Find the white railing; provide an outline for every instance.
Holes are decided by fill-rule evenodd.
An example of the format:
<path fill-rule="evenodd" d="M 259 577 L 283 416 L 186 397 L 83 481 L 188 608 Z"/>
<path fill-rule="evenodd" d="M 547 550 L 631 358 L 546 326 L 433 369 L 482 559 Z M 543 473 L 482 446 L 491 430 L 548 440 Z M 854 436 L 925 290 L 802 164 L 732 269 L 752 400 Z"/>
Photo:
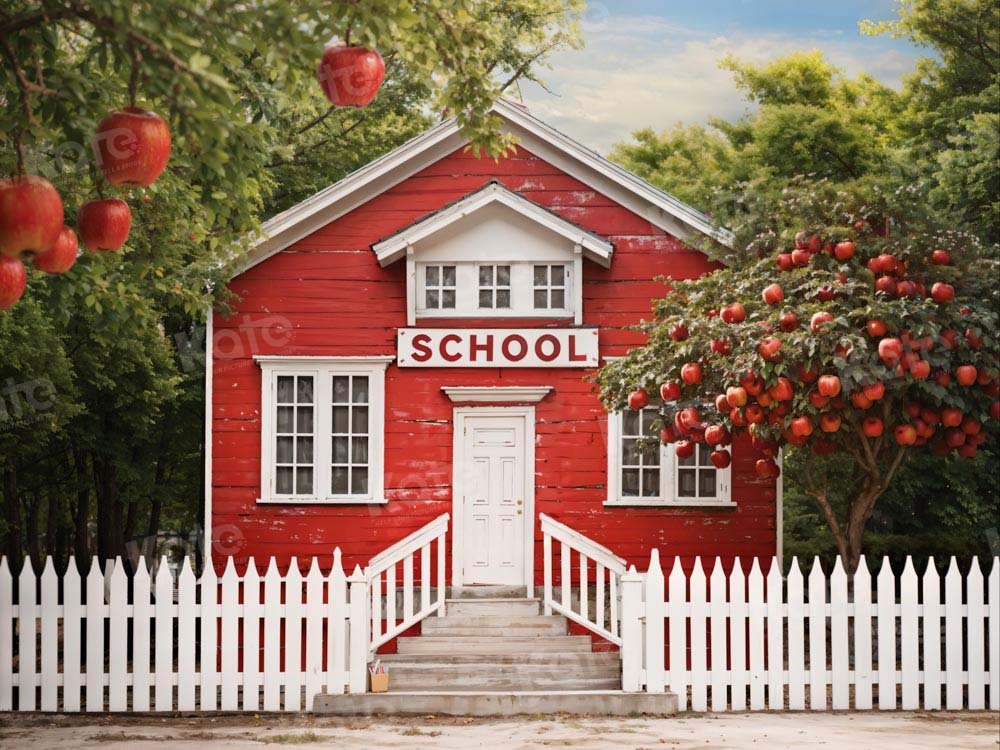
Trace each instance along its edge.
<path fill-rule="evenodd" d="M 367 583 L 366 599 L 369 607 L 371 630 L 367 648 L 370 660 L 377 648 L 435 612 L 443 616 L 445 612 L 446 587 L 445 576 L 445 543 L 449 514 L 445 513 L 415 532 L 371 559 L 363 574 Z M 436 546 L 437 596 L 432 599 L 431 573 L 432 543 Z M 397 611 L 397 569 L 402 566 L 401 613 Z M 414 584 L 414 565 L 419 551 L 421 588 L 417 591 Z M 415 592 L 420 598 L 419 609 L 415 609 Z M 385 605 L 384 620 L 382 611 L 383 597 Z"/>
<path fill-rule="evenodd" d="M 14 581 L 5 558 L 0 561 L 0 710 L 87 711 L 298 710 L 311 708 L 313 697 L 324 690 L 342 694 L 348 682 L 348 606 L 346 580 L 337 548 L 330 573 L 324 575 L 314 557 L 304 578 L 294 557 L 282 576 L 273 557 L 262 577 L 251 557 L 243 575 L 237 574 L 231 557 L 220 579 L 210 564 L 198 580 L 186 559 L 175 581 L 165 558 L 161 559 L 152 578 L 141 557 L 130 583 L 120 558 L 102 570 L 96 558 L 84 579 L 72 563 L 60 580 L 49 558 L 39 578 L 28 559 L 17 579 L 17 605 L 13 598 Z"/>
<path fill-rule="evenodd" d="M 539 515 L 543 535 L 544 601 L 545 614 L 550 616 L 554 610 L 618 646 L 622 643 L 619 631 L 619 589 L 621 577 L 626 571 L 625 560 L 615 555 L 608 549 L 544 514 Z M 559 577 L 560 595 L 558 600 L 554 596 L 553 561 L 553 540 L 558 541 L 560 560 Z M 574 611 L 571 598 L 574 571 L 578 571 L 578 608 Z M 594 592 L 594 606 L 590 607 L 590 591 Z M 573 563 L 573 553 L 577 555 L 577 567 Z"/>
<path fill-rule="evenodd" d="M 693 711 L 796 710 L 896 709 L 917 710 L 1000 709 L 1000 560 L 995 558 L 987 581 L 974 557 L 964 580 L 953 557 L 943 582 L 932 559 L 920 580 L 909 557 L 898 580 L 886 558 L 874 582 L 863 557 L 851 583 L 839 560 L 828 577 L 816 559 L 806 581 L 794 559 L 785 580 L 775 559 L 765 579 L 756 559 L 746 577 L 737 558 L 729 574 L 717 558 L 707 579 L 699 557 L 689 574 L 676 559 L 665 582 L 657 551 L 653 550 L 645 579 L 631 568 L 622 580 L 623 688 L 630 691 L 676 692 L 682 711 L 689 705 Z"/>

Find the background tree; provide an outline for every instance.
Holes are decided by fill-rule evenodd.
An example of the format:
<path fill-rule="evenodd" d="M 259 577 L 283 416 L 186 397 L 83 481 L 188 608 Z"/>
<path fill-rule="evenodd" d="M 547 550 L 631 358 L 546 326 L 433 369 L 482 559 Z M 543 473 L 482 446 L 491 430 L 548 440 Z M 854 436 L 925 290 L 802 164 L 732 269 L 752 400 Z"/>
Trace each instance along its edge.
<path fill-rule="evenodd" d="M 89 144 L 99 118 L 131 101 L 161 114 L 170 125 L 174 145 L 167 171 L 148 189 L 102 191 L 129 201 L 134 223 L 125 250 L 107 255 L 83 254 L 71 270 L 59 278 L 33 273 L 22 301 L 0 315 L 0 373 L 19 384 L 47 377 L 55 383 L 55 402 L 41 421 L 0 432 L 8 507 L 0 534 L 10 554 L 54 552 L 56 535 L 45 531 L 54 524 L 78 557 L 122 555 L 126 543 L 163 530 L 192 533 L 200 520 L 203 320 L 209 306 L 220 303 L 228 269 L 264 219 L 407 140 L 430 124 L 432 112 L 455 114 L 477 149 L 495 155 L 509 145 L 486 110 L 517 78 L 536 76 L 549 51 L 578 43 L 576 20 L 582 3 L 559 0 L 472 1 L 432 0 L 415 5 L 381 0 L 353 2 L 156 2 L 152 3 L 0 0 L 0 50 L 3 54 L 0 172 L 17 171 L 19 142 L 26 171 L 48 177 L 64 197 L 67 224 L 75 227 L 76 208 L 100 189 Z M 315 77 L 325 42 L 349 35 L 351 42 L 378 49 L 386 60 L 386 81 L 379 97 L 365 110 L 335 109 L 325 100 Z"/>

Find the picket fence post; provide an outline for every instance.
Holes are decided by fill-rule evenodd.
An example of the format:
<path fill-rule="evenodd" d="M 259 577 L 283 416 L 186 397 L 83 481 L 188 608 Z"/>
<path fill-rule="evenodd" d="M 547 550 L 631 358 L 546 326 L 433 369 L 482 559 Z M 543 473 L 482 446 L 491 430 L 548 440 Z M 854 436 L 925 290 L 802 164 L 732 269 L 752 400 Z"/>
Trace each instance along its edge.
<path fill-rule="evenodd" d="M 642 578 L 633 566 L 621 577 L 622 601 L 621 621 L 622 653 L 622 690 L 626 692 L 639 692 L 642 686 L 641 681 L 643 639 L 642 626 Z M 567 587 L 567 577 L 564 581 L 564 591 Z"/>
<path fill-rule="evenodd" d="M 645 582 L 645 639 L 646 693 L 663 693 L 665 689 L 664 632 L 664 578 L 660 564 L 658 550 L 654 547 L 651 552 L 649 567 Z"/>
<path fill-rule="evenodd" d="M 365 693 L 367 689 L 367 658 L 370 639 L 367 601 L 368 589 L 368 582 L 360 566 L 356 566 L 354 572 L 348 580 L 350 595 L 349 610 L 350 614 L 349 631 L 349 693 Z"/>

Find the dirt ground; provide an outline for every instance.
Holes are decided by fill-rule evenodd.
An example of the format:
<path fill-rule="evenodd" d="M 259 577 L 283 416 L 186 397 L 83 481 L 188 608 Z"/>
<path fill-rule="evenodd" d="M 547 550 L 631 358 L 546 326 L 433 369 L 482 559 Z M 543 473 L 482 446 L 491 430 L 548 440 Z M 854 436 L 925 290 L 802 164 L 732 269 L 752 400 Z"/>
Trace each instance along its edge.
<path fill-rule="evenodd" d="M 97 717 L 0 714 L 0 747 L 4 750 L 83 750 L 91 748 L 126 749 L 241 750 L 272 746 L 312 750 L 358 748 L 461 750 L 480 748 L 511 750 L 570 748 L 577 750 L 651 750 L 655 748 L 714 750 L 775 750 L 787 748 L 810 748 L 864 750 L 965 750 L 1000 747 L 1000 714 L 988 712 L 935 713 L 871 712 L 863 713 L 814 713 L 683 715 L 670 718 L 620 718 L 565 716 L 529 716 L 512 719 L 469 719 L 433 716 L 405 718 L 327 718 L 304 715 L 230 715 L 157 717 L 103 716 Z"/>

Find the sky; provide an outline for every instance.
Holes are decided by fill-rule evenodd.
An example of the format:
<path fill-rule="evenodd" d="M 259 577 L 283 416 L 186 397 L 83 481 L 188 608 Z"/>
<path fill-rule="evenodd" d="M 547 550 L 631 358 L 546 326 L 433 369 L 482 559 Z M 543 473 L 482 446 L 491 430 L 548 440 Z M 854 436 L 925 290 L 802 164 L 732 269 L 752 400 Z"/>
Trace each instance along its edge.
<path fill-rule="evenodd" d="M 741 60 L 764 62 L 792 51 L 819 49 L 850 77 L 864 71 L 888 85 L 897 86 L 923 51 L 906 40 L 860 36 L 858 20 L 894 18 L 894 0 L 590 0 L 581 24 L 585 48 L 558 53 L 550 58 L 551 69 L 542 71 L 541 78 L 554 95 L 528 81 L 520 86 L 524 101 L 532 113 L 586 145 L 605 155 L 613 143 L 627 140 L 630 133 L 645 126 L 660 130 L 677 123 L 705 124 L 711 116 L 737 120 L 750 106 L 740 98 L 729 73 L 718 68 L 718 61 L 730 52 Z"/>

